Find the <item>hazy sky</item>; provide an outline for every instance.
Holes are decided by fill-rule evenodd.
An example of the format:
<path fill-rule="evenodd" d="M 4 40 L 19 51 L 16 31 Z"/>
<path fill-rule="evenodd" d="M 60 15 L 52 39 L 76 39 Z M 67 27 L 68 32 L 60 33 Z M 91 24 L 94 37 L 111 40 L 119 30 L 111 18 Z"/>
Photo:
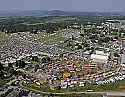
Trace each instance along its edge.
<path fill-rule="evenodd" d="M 18 10 L 60 10 L 77 11 L 125 11 L 125 0 L 0 0 L 0 10 L 13 10 L 17 9 Z"/>

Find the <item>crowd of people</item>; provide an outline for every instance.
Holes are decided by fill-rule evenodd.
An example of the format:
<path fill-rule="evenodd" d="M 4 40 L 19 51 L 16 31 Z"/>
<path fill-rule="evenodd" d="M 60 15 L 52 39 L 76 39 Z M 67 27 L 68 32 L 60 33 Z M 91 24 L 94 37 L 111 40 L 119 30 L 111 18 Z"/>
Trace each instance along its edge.
<path fill-rule="evenodd" d="M 30 54 L 32 54 L 38 52 L 42 52 L 51 54 L 55 54 L 61 52 L 62 50 L 55 45 L 44 45 L 41 43 L 37 42 L 38 36 L 39 35 L 29 34 L 31 33 L 26 33 L 20 32 L 22 33 L 16 33 L 12 34 L 4 41 L 3 42 L 0 46 L 0 62 L 6 63 L 21 58 L 19 57 L 24 57 Z"/>

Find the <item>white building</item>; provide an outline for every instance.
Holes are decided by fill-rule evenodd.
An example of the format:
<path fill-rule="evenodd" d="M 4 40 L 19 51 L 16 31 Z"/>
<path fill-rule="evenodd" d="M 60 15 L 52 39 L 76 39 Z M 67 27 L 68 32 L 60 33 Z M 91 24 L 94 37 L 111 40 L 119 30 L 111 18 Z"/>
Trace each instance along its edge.
<path fill-rule="evenodd" d="M 99 55 L 105 55 L 109 56 L 111 54 L 107 53 L 103 53 L 105 52 L 103 51 L 96 50 L 96 54 Z"/>
<path fill-rule="evenodd" d="M 125 54 L 122 54 L 121 59 L 121 63 L 123 66 L 123 63 L 125 67 Z"/>
<path fill-rule="evenodd" d="M 107 63 L 108 61 L 108 56 L 106 55 L 93 54 L 91 56 L 91 60 L 95 61 L 93 62 L 102 63 Z"/>

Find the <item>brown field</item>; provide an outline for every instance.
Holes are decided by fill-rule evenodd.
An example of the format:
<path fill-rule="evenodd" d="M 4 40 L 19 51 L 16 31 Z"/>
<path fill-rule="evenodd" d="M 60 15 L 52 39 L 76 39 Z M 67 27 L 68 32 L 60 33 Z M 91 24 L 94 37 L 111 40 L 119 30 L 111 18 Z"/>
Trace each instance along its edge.
<path fill-rule="evenodd" d="M 125 86 L 119 86 L 119 90 L 121 91 L 125 91 Z"/>
<path fill-rule="evenodd" d="M 107 96 L 110 97 L 125 97 L 125 96 Z"/>
<path fill-rule="evenodd" d="M 123 91 L 125 91 L 125 85 L 123 86 L 119 86 L 118 90 Z M 107 96 L 110 97 L 125 97 L 125 96 Z"/>

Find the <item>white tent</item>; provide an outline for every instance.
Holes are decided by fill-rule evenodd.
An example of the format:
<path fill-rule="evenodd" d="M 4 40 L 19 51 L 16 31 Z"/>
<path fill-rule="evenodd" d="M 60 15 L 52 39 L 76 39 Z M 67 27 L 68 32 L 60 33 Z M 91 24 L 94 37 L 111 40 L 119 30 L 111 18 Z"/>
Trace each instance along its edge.
<path fill-rule="evenodd" d="M 92 53 L 91 58 L 94 62 L 105 63 L 107 63 L 108 59 L 108 56 L 104 55 L 101 55 L 93 54 Z"/>
<path fill-rule="evenodd" d="M 125 64 L 125 54 L 122 54 L 121 59 L 121 63 L 124 64 Z"/>

